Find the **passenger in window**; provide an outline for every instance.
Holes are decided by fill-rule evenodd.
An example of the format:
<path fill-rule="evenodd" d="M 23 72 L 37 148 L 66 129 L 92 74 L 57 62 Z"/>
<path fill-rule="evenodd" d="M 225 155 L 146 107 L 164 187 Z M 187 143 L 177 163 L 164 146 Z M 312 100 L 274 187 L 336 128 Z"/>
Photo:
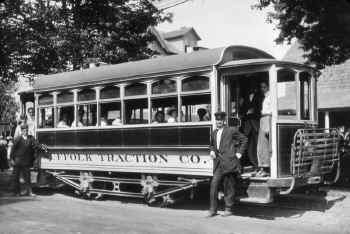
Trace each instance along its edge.
<path fill-rule="evenodd" d="M 66 113 L 62 114 L 62 117 L 60 121 L 58 122 L 57 127 L 58 128 L 66 128 L 70 127 L 68 125 L 68 117 Z"/>
<path fill-rule="evenodd" d="M 257 149 L 258 164 L 259 170 L 256 176 L 263 177 L 268 176 L 268 170 L 270 166 L 271 145 L 270 144 L 270 134 L 271 122 L 272 110 L 271 99 L 268 85 L 265 81 L 260 84 L 260 89 L 264 97 L 263 100 L 260 120 L 260 124 L 258 140 Z"/>
<path fill-rule="evenodd" d="M 45 122 L 45 126 L 46 128 L 50 128 L 53 127 L 53 116 L 51 115 L 50 114 Z"/>
<path fill-rule="evenodd" d="M 84 114 L 84 110 L 82 109 L 80 109 L 79 112 L 78 116 L 78 120 L 77 127 L 82 127 L 84 126 L 82 122 Z M 74 120 L 71 125 L 71 127 L 75 127 L 76 120 Z"/>
<path fill-rule="evenodd" d="M 120 118 L 119 117 L 115 118 L 112 122 L 112 125 L 121 125 L 122 123 Z"/>
<path fill-rule="evenodd" d="M 153 123 L 156 124 L 160 123 L 164 123 L 165 121 L 165 116 L 163 111 L 157 111 L 155 115 Z"/>
<path fill-rule="evenodd" d="M 178 117 L 177 109 L 173 108 L 169 109 L 168 113 L 169 117 L 167 121 L 169 123 L 174 123 L 178 121 L 177 119 Z"/>
<path fill-rule="evenodd" d="M 208 121 L 210 120 L 208 116 L 207 115 L 207 110 L 203 108 L 199 108 L 197 111 L 197 114 L 199 118 L 199 121 Z"/>
<path fill-rule="evenodd" d="M 100 125 L 101 126 L 104 127 L 102 126 L 107 126 L 108 124 L 106 117 L 102 116 L 100 122 L 101 120 Z"/>

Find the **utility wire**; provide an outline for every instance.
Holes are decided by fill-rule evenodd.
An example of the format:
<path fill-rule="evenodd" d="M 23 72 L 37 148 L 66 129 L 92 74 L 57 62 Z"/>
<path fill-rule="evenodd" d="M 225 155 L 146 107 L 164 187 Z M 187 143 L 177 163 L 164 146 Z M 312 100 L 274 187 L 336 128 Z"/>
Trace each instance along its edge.
<path fill-rule="evenodd" d="M 176 3 L 171 4 L 171 2 L 175 2 L 174 1 L 167 1 L 170 2 L 170 5 L 168 2 L 168 6 L 163 6 L 163 8 L 160 4 L 159 9 L 160 10 L 166 10 L 174 7 L 177 6 L 181 5 L 191 0 L 184 0 L 180 2 L 177 2 L 176 1 L 176 0 L 175 1 Z M 167 5 L 166 3 L 165 5 Z"/>

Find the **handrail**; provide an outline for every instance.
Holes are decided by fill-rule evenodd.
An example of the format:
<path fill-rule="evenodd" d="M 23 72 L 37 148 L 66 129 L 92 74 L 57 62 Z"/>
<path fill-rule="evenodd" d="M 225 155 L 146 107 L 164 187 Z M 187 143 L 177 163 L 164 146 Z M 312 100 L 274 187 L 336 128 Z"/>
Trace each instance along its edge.
<path fill-rule="evenodd" d="M 287 195 L 287 194 L 291 193 L 295 186 L 295 179 L 293 176 L 291 179 L 291 184 L 289 188 L 287 190 L 279 191 L 279 194 L 283 195 Z"/>

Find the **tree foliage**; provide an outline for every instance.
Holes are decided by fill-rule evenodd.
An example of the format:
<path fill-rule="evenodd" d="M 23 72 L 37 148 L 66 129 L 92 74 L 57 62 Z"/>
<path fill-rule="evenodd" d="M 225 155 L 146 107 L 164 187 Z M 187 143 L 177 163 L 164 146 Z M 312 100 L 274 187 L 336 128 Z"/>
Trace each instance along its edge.
<path fill-rule="evenodd" d="M 18 110 L 18 106 L 16 102 L 14 97 L 12 96 L 13 84 L 14 83 L 3 84 L 5 83 L 0 83 L 0 122 L 14 122 L 16 119 L 16 114 Z"/>
<path fill-rule="evenodd" d="M 150 56 L 154 53 L 146 46 L 153 39 L 152 35 L 148 30 L 149 26 L 154 26 L 170 17 L 156 8 L 147 0 L 5 0 L 0 6 L 0 18 L 1 22 L 0 31 L 0 75 L 3 81 L 14 79 L 17 74 L 45 74 L 81 68 L 89 60 L 93 59 L 112 64 L 132 60 L 142 59 Z"/>
<path fill-rule="evenodd" d="M 323 68 L 328 65 L 340 64 L 350 58 L 350 42 L 349 38 L 350 32 L 350 0 L 259 0 L 255 7 L 261 9 L 271 7 L 273 9 L 268 15 L 268 20 L 270 23 L 275 22 L 280 32 L 276 40 L 276 43 L 291 42 L 295 37 L 301 45 L 302 49 L 306 52 L 305 55 L 308 63 L 314 64 L 319 68 Z"/>

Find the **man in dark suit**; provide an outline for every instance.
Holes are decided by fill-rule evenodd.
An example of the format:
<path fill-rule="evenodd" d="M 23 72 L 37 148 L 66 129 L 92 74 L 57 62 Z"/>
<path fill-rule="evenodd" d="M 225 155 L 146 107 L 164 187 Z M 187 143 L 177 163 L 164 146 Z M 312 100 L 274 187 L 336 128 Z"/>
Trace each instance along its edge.
<path fill-rule="evenodd" d="M 237 177 L 241 172 L 241 167 L 239 159 L 240 159 L 246 148 L 247 142 L 247 138 L 241 133 L 239 131 L 237 127 L 227 127 L 225 123 L 226 116 L 226 112 L 215 112 L 216 126 L 216 130 L 212 133 L 210 149 L 210 154 L 214 161 L 214 168 L 210 191 L 210 204 L 209 217 L 217 216 L 218 198 L 218 190 L 221 183 L 223 181 L 225 206 L 225 212 L 222 216 L 227 216 L 232 215 L 232 208 L 234 203 L 235 191 L 235 186 Z"/>
<path fill-rule="evenodd" d="M 10 155 L 11 163 L 13 166 L 14 188 L 14 192 L 15 196 L 21 195 L 20 192 L 20 176 L 21 174 L 25 184 L 25 191 L 24 195 L 33 196 L 30 179 L 30 168 L 32 167 L 34 159 L 34 153 L 37 143 L 34 137 L 28 134 L 28 124 L 21 124 L 21 130 L 22 134 L 15 138 L 11 153 Z"/>
<path fill-rule="evenodd" d="M 264 96 L 256 90 L 257 89 L 252 88 L 248 95 L 244 99 L 244 101 L 241 109 L 242 121 L 243 123 L 242 130 L 248 139 L 247 154 L 250 162 L 256 171 L 258 169 L 257 148 L 258 137 L 259 129 L 259 124 L 262 106 L 262 101 L 263 103 Z"/>

